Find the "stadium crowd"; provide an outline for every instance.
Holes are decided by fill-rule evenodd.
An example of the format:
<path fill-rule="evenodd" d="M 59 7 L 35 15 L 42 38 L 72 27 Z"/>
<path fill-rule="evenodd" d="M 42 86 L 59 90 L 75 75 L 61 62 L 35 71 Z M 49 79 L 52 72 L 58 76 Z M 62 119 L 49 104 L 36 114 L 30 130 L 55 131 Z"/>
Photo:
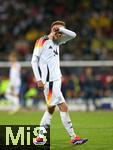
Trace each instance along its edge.
<path fill-rule="evenodd" d="M 15 49 L 19 55 L 21 60 L 30 60 L 34 45 L 37 38 L 49 32 L 49 26 L 53 20 L 64 20 L 69 28 L 73 30 L 77 33 L 77 38 L 70 43 L 63 46 L 61 53 L 61 59 L 66 60 L 87 60 L 91 59 L 96 60 L 107 60 L 105 59 L 111 60 L 113 57 L 113 9 L 112 0 L 71 0 L 67 1 L 63 0 L 46 0 L 40 1 L 34 0 L 30 1 L 26 0 L 0 0 L 0 35 L 1 39 L 0 48 L 0 60 L 7 60 L 7 55 L 3 55 L 9 53 Z"/>
<path fill-rule="evenodd" d="M 61 59 L 64 60 L 112 60 L 113 56 L 113 7 L 112 0 L 71 0 L 67 1 L 63 0 L 44 0 L 40 1 L 36 0 L 28 1 L 30 0 L 0 0 L 0 38 L 1 36 L 0 45 L 0 61 L 7 61 L 9 53 L 15 50 L 19 56 L 19 59 L 25 61 L 30 61 L 34 45 L 36 39 L 44 34 L 48 34 L 50 25 L 54 20 L 62 20 L 66 22 L 68 28 L 74 30 L 77 34 L 76 39 L 65 45 L 61 49 Z M 112 97 L 113 85 L 113 68 L 107 67 L 109 68 L 84 68 L 80 68 L 65 70 L 67 69 L 63 68 L 63 73 L 64 73 L 62 89 L 64 95 L 67 99 L 71 99 L 80 97 L 86 99 L 93 98 L 91 99 L 106 97 Z M 36 99 L 40 99 L 40 95 L 38 90 L 37 90 L 33 75 L 31 71 L 31 68 L 29 69 L 22 68 L 22 77 L 21 75 L 22 82 L 20 96 L 21 102 L 24 103 L 25 99 L 30 98 Z M 7 87 L 8 82 L 7 71 L 3 71 L 0 74 L 0 97 L 3 98 Z"/>
<path fill-rule="evenodd" d="M 73 70 L 71 68 L 68 70 L 64 68 L 61 69 L 63 69 L 63 73 L 64 75 L 62 79 L 62 90 L 64 97 L 68 100 L 75 100 L 79 98 L 86 100 L 86 101 L 91 99 L 94 103 L 96 99 L 97 99 L 113 97 L 113 68 L 95 68 L 93 69 L 89 67 L 83 69 L 79 68 L 73 69 L 74 72 L 70 72 Z M 20 92 L 20 100 L 22 105 L 25 105 L 26 100 L 28 99 L 32 99 L 35 101 L 33 102 L 38 102 L 43 99 L 44 101 L 43 92 L 36 88 L 37 86 L 35 82 L 35 80 L 31 71 L 31 69 L 22 68 L 21 76 L 22 82 Z M 7 73 L 6 75 L 0 76 L 0 99 L 4 99 L 5 97 L 6 89 L 7 91 L 8 80 Z"/>

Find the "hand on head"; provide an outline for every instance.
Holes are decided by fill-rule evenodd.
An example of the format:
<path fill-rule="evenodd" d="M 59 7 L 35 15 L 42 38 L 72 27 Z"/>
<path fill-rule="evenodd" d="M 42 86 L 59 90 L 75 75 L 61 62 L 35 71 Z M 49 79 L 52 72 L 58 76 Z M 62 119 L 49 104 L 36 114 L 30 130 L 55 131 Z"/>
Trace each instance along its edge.
<path fill-rule="evenodd" d="M 64 27 L 65 29 L 65 22 L 61 21 L 58 20 L 58 21 L 53 22 L 51 26 L 51 33 L 49 34 L 49 38 L 52 39 L 57 42 L 62 35 L 63 35 L 60 31 L 60 27 Z"/>
<path fill-rule="evenodd" d="M 59 32 L 59 28 L 62 26 L 56 25 L 54 26 L 53 26 L 52 30 L 53 40 L 57 40 L 63 35 L 61 34 L 63 33 Z"/>
<path fill-rule="evenodd" d="M 56 32 L 54 33 L 59 32 L 59 27 L 58 26 L 54 26 L 53 28 L 53 32 Z"/>

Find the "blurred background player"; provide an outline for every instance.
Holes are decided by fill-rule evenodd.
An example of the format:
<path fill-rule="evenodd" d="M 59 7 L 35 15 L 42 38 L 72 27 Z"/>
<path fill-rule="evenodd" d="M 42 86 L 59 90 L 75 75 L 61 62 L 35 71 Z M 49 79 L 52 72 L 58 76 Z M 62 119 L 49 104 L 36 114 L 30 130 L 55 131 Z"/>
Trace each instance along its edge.
<path fill-rule="evenodd" d="M 15 52 L 14 52 L 10 54 L 9 59 L 10 64 L 9 79 L 9 83 L 6 93 L 6 98 L 11 101 L 12 101 L 13 107 L 12 105 L 12 110 L 11 112 L 13 113 L 18 111 L 20 106 L 19 103 L 19 97 L 21 82 L 21 67 L 17 59 L 17 56 Z"/>
<path fill-rule="evenodd" d="M 46 110 L 40 124 L 41 126 L 45 126 L 50 125 L 51 119 L 57 105 L 59 107 L 61 119 L 64 126 L 68 133 L 71 138 L 71 143 L 74 144 L 81 144 L 86 142 L 88 140 L 86 139 L 82 139 L 76 135 L 73 129 L 72 123 L 70 117 L 68 113 L 68 108 L 64 98 L 61 91 L 61 76 L 59 55 L 59 45 L 64 44 L 68 41 L 71 40 L 76 37 L 76 33 L 72 31 L 65 28 L 65 22 L 61 21 L 56 21 L 52 23 L 51 27 L 51 31 L 49 35 L 48 36 L 44 36 L 38 39 L 35 46 L 32 58 L 32 61 L 31 61 L 34 74 L 39 88 L 44 89 L 45 98 L 47 103 L 47 112 Z M 43 139 L 39 137 L 36 139 L 38 143 L 39 142 L 43 141 Z"/>

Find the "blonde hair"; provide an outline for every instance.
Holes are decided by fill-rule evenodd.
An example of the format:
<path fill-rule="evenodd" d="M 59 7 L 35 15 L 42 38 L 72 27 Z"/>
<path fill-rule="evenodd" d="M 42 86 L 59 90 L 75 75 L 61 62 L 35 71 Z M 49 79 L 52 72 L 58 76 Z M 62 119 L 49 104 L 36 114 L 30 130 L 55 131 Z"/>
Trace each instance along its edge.
<path fill-rule="evenodd" d="M 51 24 L 51 28 L 55 25 L 61 25 L 65 27 L 66 26 L 65 22 L 58 20 L 56 21 L 55 21 Z"/>
<path fill-rule="evenodd" d="M 13 53 L 9 53 L 11 54 L 8 56 L 13 57 L 17 58 L 17 53 L 15 52 L 11 52 Z"/>

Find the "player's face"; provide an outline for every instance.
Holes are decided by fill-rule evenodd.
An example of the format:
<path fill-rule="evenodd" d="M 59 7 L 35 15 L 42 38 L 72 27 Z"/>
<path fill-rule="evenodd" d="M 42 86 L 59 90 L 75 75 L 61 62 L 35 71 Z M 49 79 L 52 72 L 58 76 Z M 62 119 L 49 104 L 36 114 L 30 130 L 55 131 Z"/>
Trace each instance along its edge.
<path fill-rule="evenodd" d="M 59 31 L 60 26 L 61 27 L 65 27 L 61 25 L 55 25 L 52 27 L 53 39 L 53 40 L 57 41 L 62 35 L 61 31 L 60 33 Z"/>
<path fill-rule="evenodd" d="M 15 62 L 16 61 L 16 57 L 12 56 L 9 56 L 9 61 L 11 62 Z"/>

